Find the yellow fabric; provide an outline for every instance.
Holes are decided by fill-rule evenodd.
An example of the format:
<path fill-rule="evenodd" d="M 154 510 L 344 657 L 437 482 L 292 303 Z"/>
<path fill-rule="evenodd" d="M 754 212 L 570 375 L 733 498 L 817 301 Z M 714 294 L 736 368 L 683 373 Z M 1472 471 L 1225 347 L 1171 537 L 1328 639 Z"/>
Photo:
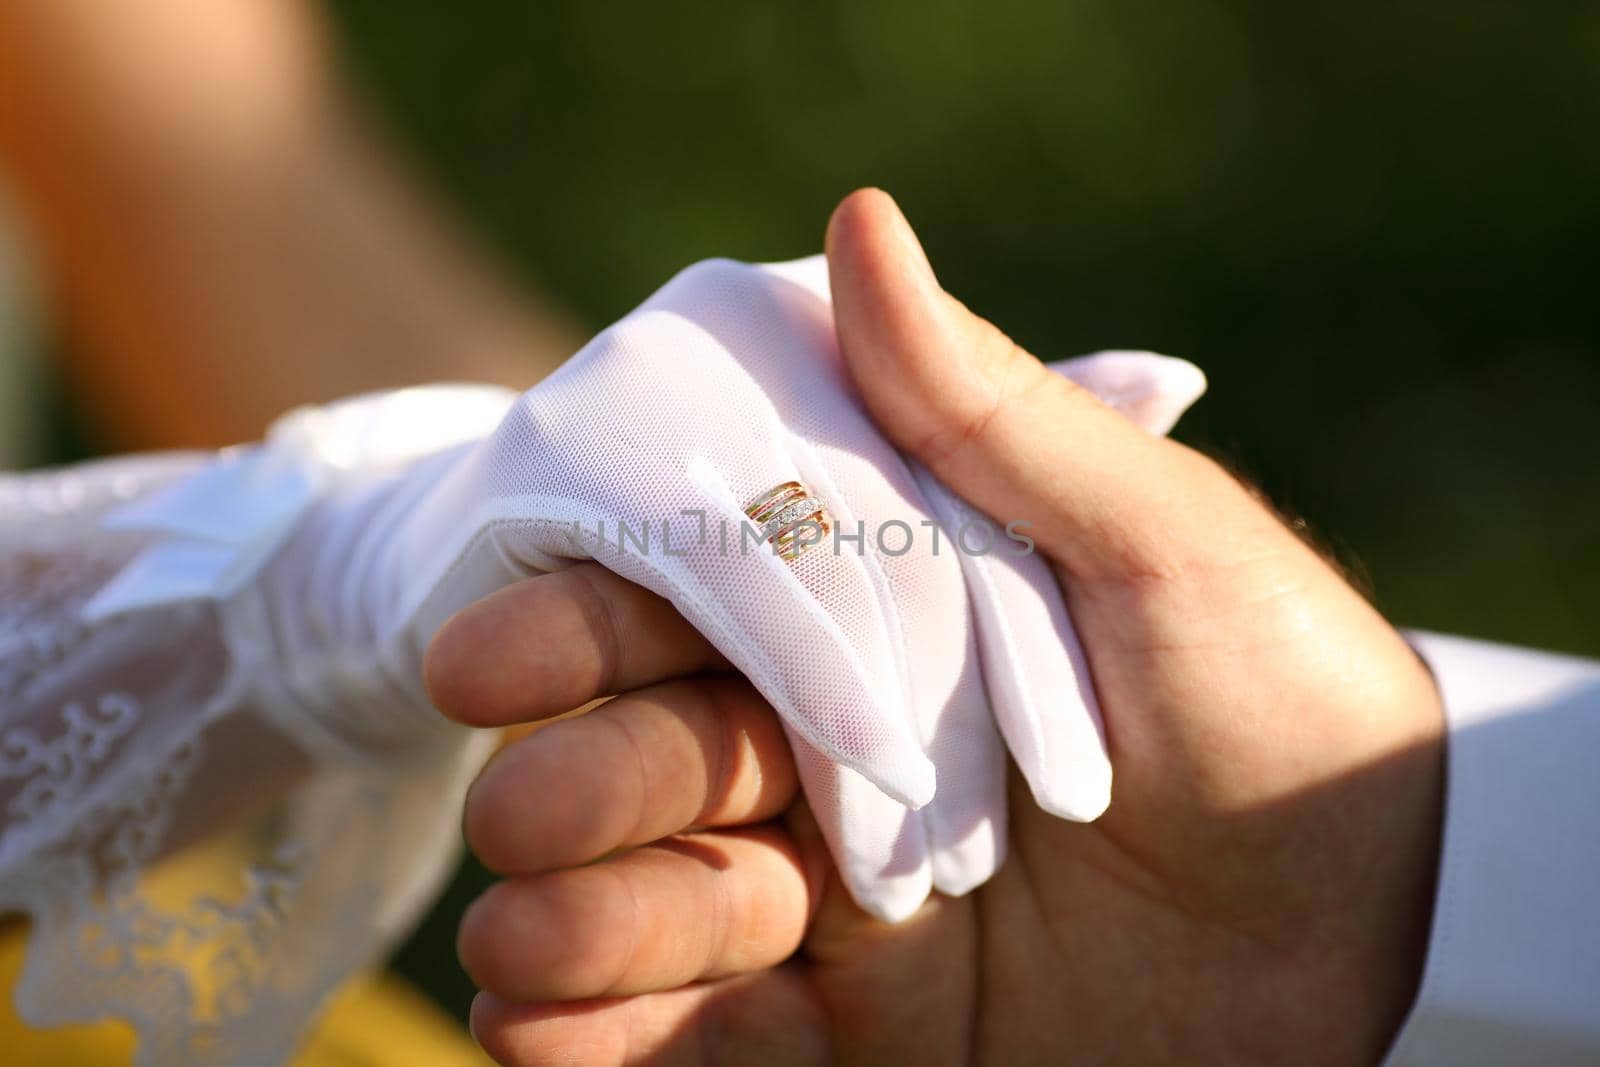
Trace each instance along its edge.
<path fill-rule="evenodd" d="M 337 993 L 293 1061 L 293 1067 L 493 1067 L 460 1026 L 429 999 L 396 975 L 383 974 L 355 979 Z M 132 1029 L 123 1023 L 107 1022 L 41 1031 L 26 1027 L 14 1014 L 9 994 L 20 977 L 25 954 L 27 927 L 23 922 L 0 922 L 0 989 L 7 993 L 0 1011 L 0 1066 L 9 1067 L 115 1067 L 132 1063 L 135 1042 Z M 152 899 L 171 903 L 238 879 L 240 843 L 224 839 L 184 851 L 152 873 L 144 889 Z"/>
<path fill-rule="evenodd" d="M 385 974 L 356 980 L 345 987 L 309 1034 L 292 1067 L 493 1067 L 464 1031 L 427 998 L 397 976 Z M 124 1024 L 109 1022 L 40 1031 L 25 1027 L 8 1008 L 0 1017 L 0 1062 L 12 1067 L 116 1067 L 133 1063 L 134 1043 L 133 1031 Z M 21 970 L 24 929 L 16 926 L 0 938 L 0 983 L 10 990 Z"/>

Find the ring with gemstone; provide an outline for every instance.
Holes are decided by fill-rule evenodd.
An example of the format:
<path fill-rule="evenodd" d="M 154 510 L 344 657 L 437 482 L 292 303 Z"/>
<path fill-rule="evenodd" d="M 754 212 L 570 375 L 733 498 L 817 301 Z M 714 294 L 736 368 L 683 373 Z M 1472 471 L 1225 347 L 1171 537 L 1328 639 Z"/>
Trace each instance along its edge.
<path fill-rule="evenodd" d="M 775 486 L 756 497 L 744 510 L 748 518 L 760 528 L 760 537 L 784 560 L 793 561 L 824 539 L 831 530 L 831 521 L 823 501 L 811 494 L 800 482 L 791 480 Z"/>

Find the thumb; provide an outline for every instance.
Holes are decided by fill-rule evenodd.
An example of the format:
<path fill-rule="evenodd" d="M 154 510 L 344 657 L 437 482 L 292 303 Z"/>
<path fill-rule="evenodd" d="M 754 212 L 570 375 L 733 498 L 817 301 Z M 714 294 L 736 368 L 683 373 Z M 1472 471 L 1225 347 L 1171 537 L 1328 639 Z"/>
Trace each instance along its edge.
<path fill-rule="evenodd" d="M 1166 572 L 1178 563 L 1173 553 L 1204 539 L 1188 536 L 1206 510 L 1194 496 L 1196 467 L 1209 463 L 1183 447 L 1149 435 L 1083 388 L 1052 372 L 993 325 L 942 290 L 910 226 L 891 198 L 879 189 L 863 189 L 844 199 L 830 219 L 826 244 L 839 345 L 856 386 L 881 429 L 900 449 L 922 461 L 951 489 L 999 523 L 1020 522 L 1043 551 L 1081 577 L 1109 577 Z"/>

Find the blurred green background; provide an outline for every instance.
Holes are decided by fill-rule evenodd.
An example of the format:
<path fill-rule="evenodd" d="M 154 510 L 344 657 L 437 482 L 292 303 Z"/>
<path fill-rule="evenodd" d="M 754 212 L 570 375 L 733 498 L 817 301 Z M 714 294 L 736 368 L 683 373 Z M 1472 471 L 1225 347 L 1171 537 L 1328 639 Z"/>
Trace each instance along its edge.
<path fill-rule="evenodd" d="M 807 4 L 637 5 L 499 0 L 448 5 L 339 0 L 332 4 L 349 68 L 400 143 L 476 229 L 525 279 L 597 327 L 621 314 L 684 264 L 709 255 L 778 260 L 817 251 L 828 209 L 848 189 L 871 182 L 892 190 L 919 229 L 947 286 L 1043 357 L 1106 347 L 1149 347 L 1198 361 L 1213 388 L 1179 436 L 1223 455 L 1360 564 L 1390 617 L 1415 625 L 1600 655 L 1600 298 L 1600 6 L 1588 3 L 1197 3 L 845 0 Z M 398 959 L 401 969 L 458 1013 L 471 997 L 452 955 L 453 922 L 485 877 L 471 865 Z"/>

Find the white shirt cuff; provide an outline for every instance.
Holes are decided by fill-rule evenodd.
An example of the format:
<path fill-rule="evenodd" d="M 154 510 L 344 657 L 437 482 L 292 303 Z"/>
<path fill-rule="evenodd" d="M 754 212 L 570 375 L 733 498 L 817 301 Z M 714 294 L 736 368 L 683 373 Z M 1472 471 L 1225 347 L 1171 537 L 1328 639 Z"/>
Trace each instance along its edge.
<path fill-rule="evenodd" d="M 1389 1067 L 1417 1065 L 1600 1064 L 1600 663 L 1435 634 L 1411 633 L 1408 637 L 1432 668 L 1442 694 L 1448 726 L 1447 786 L 1442 855 L 1428 958 L 1417 1000 L 1386 1061 Z"/>

